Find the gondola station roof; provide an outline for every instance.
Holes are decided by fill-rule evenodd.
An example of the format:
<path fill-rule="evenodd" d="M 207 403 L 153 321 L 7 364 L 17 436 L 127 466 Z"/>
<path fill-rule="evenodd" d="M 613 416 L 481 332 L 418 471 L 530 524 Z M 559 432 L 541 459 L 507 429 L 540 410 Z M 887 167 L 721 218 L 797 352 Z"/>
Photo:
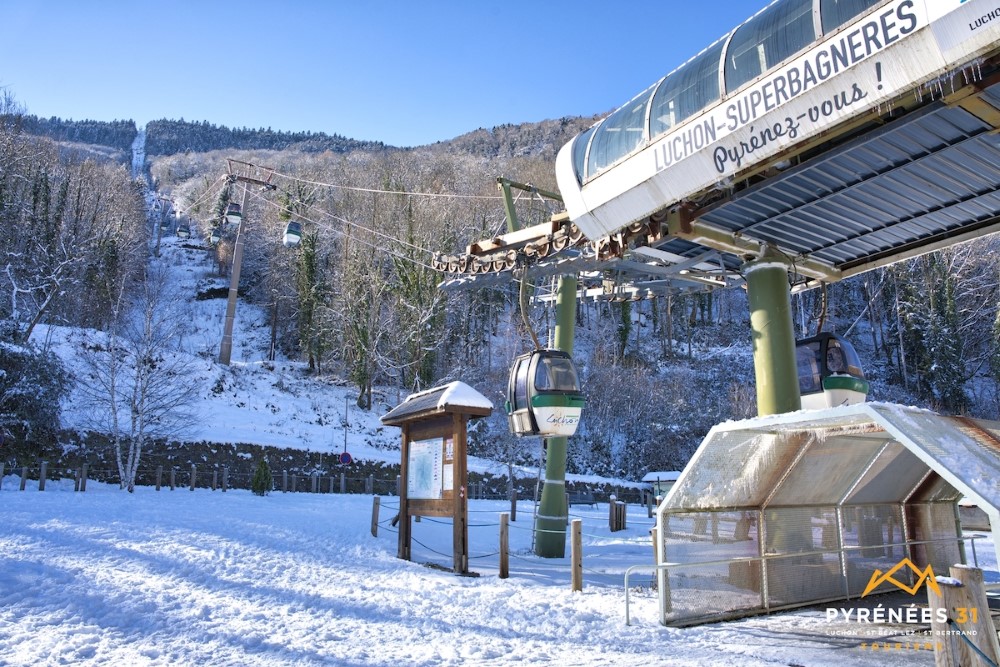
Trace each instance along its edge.
<path fill-rule="evenodd" d="M 456 381 L 451 383 L 413 394 L 407 397 L 403 402 L 381 417 L 382 423 L 389 426 L 400 426 L 405 422 L 436 417 L 448 413 L 468 414 L 472 417 L 483 417 L 492 414 L 493 406 L 491 401 L 470 386 L 460 381 Z"/>
<path fill-rule="evenodd" d="M 972 564 L 975 547 L 961 546 L 956 504 L 962 496 L 980 506 L 997 532 L 1000 523 L 1000 422 L 945 416 L 921 409 L 881 403 L 865 403 L 842 407 L 797 412 L 719 424 L 710 431 L 658 510 L 660 562 L 671 563 L 667 600 L 661 600 L 662 623 L 681 625 L 837 599 L 864 597 L 873 571 L 887 572 L 907 557 L 940 573 L 963 559 Z M 998 572 L 986 572 L 987 580 L 998 581 Z"/>

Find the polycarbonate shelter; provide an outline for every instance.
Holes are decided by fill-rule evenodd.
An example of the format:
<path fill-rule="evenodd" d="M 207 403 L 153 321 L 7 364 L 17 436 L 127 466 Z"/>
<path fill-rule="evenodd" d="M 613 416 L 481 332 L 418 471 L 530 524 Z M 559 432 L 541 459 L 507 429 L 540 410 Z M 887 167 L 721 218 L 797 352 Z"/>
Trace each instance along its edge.
<path fill-rule="evenodd" d="M 922 571 L 929 563 L 938 574 L 957 562 L 974 562 L 973 551 L 963 539 L 957 503 L 964 495 L 987 513 L 994 534 L 1000 527 L 1000 423 L 939 415 L 928 411 L 888 404 L 868 403 L 822 410 L 805 411 L 720 424 L 711 430 L 658 510 L 658 560 L 667 566 L 658 573 L 662 624 L 681 625 L 741 616 L 820 602 L 862 597 L 876 570 L 887 572 L 906 558 Z M 914 568 L 904 567 L 894 575 L 899 581 L 918 582 Z M 873 592 L 897 591 L 893 582 L 884 580 Z"/>

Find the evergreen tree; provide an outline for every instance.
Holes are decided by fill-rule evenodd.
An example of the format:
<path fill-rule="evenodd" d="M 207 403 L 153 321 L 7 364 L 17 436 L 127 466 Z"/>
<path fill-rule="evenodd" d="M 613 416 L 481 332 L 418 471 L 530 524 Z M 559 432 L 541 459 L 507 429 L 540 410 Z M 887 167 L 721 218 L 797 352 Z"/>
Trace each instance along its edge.
<path fill-rule="evenodd" d="M 267 495 L 273 488 L 273 477 L 266 458 L 261 458 L 259 461 L 251 482 L 251 490 L 256 495 L 263 496 Z"/>

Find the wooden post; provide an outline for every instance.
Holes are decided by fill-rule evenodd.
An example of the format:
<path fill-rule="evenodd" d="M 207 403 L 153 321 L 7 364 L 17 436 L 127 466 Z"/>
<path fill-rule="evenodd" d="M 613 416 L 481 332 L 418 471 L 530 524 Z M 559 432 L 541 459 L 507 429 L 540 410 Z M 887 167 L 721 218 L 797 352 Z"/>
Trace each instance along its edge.
<path fill-rule="evenodd" d="M 298 474 L 292 473 L 290 480 L 290 488 L 293 493 L 297 491 L 297 486 Z"/>
<path fill-rule="evenodd" d="M 213 492 L 217 490 L 218 486 L 218 472 L 217 468 L 213 469 L 211 487 L 211 489 Z"/>
<path fill-rule="evenodd" d="M 647 518 L 653 519 L 653 507 L 654 509 L 653 500 L 653 496 L 652 492 L 646 492 Z"/>
<path fill-rule="evenodd" d="M 342 494 L 346 493 L 346 478 L 344 473 L 340 473 L 340 493 Z"/>
<path fill-rule="evenodd" d="M 88 476 L 88 464 L 84 463 L 82 466 L 82 476 L 80 486 L 80 491 L 85 493 L 87 484 Z"/>
<path fill-rule="evenodd" d="M 288 474 L 287 470 L 282 470 L 282 492 L 287 494 L 288 488 Z"/>
<path fill-rule="evenodd" d="M 397 475 L 396 478 L 396 495 L 398 496 L 400 495 L 401 483 L 402 480 L 401 475 Z"/>
<path fill-rule="evenodd" d="M 334 493 L 335 491 L 334 481 L 335 479 L 333 475 L 332 474 L 329 478 L 329 493 Z"/>
<path fill-rule="evenodd" d="M 170 489 L 171 491 L 175 490 L 176 486 L 176 468 L 172 467 L 170 471 L 170 477 L 169 475 L 170 483 Z"/>
<path fill-rule="evenodd" d="M 371 521 L 371 533 L 373 537 L 377 537 L 378 529 L 378 524 L 380 504 L 380 497 L 376 495 L 377 496 L 373 496 L 373 505 Z"/>
<path fill-rule="evenodd" d="M 616 506 L 617 500 L 616 495 L 612 494 L 609 497 L 609 531 L 614 532 L 617 530 L 615 521 L 616 517 Z"/>
<path fill-rule="evenodd" d="M 499 549 L 499 578 L 504 579 L 509 578 L 509 528 L 508 524 L 509 518 L 509 513 L 500 513 L 500 520 Z"/>
<path fill-rule="evenodd" d="M 2 482 L 4 475 L 5 463 L 6 462 L 0 461 L 0 489 L 2 489 Z"/>
<path fill-rule="evenodd" d="M 573 591 L 582 591 L 583 585 L 582 556 L 582 519 L 572 519 L 571 524 L 571 587 Z"/>
<path fill-rule="evenodd" d="M 222 473 L 222 491 L 226 493 L 228 486 L 228 466 L 223 466 Z"/>
<path fill-rule="evenodd" d="M 159 465 L 156 470 L 156 480 L 155 487 L 156 491 L 160 491 L 161 489 L 163 466 Z"/>
<path fill-rule="evenodd" d="M 42 461 L 40 465 L 40 472 L 38 490 L 40 491 L 44 491 L 46 482 L 47 472 L 47 461 Z"/>
<path fill-rule="evenodd" d="M 1000 646 L 990 613 L 989 602 L 986 598 L 986 587 L 983 581 L 983 570 L 966 565 L 953 565 L 950 570 L 951 582 L 937 581 L 942 595 L 937 595 L 931 587 L 927 586 L 927 599 L 932 612 L 931 629 L 934 636 L 941 638 L 934 644 L 934 664 L 940 667 L 956 667 L 970 665 L 986 665 L 988 660 L 994 664 L 1000 663 Z"/>
<path fill-rule="evenodd" d="M 319 479 L 318 472 L 314 471 L 311 475 L 311 493 L 319 493 Z"/>
<path fill-rule="evenodd" d="M 82 470 L 79 468 L 77 468 L 74 479 L 74 492 L 80 492 L 80 485 L 82 474 Z M 0 475 L 0 479 L 2 479 L 2 475 Z"/>
<path fill-rule="evenodd" d="M 516 521 L 517 506 L 518 494 L 516 489 L 512 488 L 510 500 L 511 505 L 510 514 L 510 521 Z"/>
<path fill-rule="evenodd" d="M 196 472 L 196 465 L 192 464 L 191 468 L 190 481 L 190 490 L 193 491 L 195 490 L 197 473 Z"/>
<path fill-rule="evenodd" d="M 22 467 L 20 483 L 20 491 L 24 491 L 26 487 L 27 478 L 28 474 L 28 469 L 25 465 L 24 467 Z"/>
<path fill-rule="evenodd" d="M 937 580 L 940 596 L 928 585 L 928 601 L 932 616 L 932 635 L 935 639 L 935 666 L 940 667 L 960 667 L 986 665 L 983 655 L 994 664 L 1000 663 L 1000 649 L 996 630 L 993 625 L 985 592 L 982 570 L 970 566 L 957 565 L 950 568 L 951 581 Z"/>
<path fill-rule="evenodd" d="M 366 480 L 366 484 L 365 493 L 370 494 L 374 493 L 374 475 L 370 475 Z"/>

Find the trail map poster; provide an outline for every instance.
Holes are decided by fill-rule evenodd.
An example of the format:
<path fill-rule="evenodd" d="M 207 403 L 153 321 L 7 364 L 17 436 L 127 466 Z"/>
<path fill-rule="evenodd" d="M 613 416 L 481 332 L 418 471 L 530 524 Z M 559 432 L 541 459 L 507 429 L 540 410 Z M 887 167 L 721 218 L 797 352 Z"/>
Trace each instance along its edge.
<path fill-rule="evenodd" d="M 441 499 L 443 491 L 442 456 L 442 442 L 440 437 L 426 440 L 414 441 L 409 444 L 407 493 L 409 498 L 434 500 Z"/>

